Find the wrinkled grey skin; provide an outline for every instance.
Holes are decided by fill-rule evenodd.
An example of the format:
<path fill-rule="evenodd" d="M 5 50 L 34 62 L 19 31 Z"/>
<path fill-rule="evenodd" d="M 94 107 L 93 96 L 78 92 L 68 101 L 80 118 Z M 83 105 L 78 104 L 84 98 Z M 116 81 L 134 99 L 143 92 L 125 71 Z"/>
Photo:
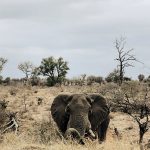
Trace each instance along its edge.
<path fill-rule="evenodd" d="M 98 94 L 93 94 L 89 95 L 83 94 L 77 94 L 69 95 L 65 94 L 67 95 L 58 95 L 54 100 L 51 107 L 51 112 L 52 116 L 58 127 L 62 133 L 65 137 L 73 131 L 74 135 L 76 133 L 77 138 L 80 134 L 79 143 L 84 144 L 83 139 L 86 135 L 92 138 L 93 139 L 95 139 L 97 135 L 100 143 L 106 139 L 106 134 L 109 123 L 109 110 L 106 101 L 103 97 Z"/>

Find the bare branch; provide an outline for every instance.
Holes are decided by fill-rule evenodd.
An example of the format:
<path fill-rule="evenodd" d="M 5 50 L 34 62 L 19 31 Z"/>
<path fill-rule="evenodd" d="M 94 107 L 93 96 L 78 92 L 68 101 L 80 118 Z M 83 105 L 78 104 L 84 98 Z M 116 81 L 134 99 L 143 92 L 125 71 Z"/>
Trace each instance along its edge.
<path fill-rule="evenodd" d="M 125 93 L 121 93 L 124 95 L 116 101 L 115 102 L 115 106 L 119 108 L 118 109 L 126 113 L 130 116 L 138 123 L 139 129 L 139 137 L 140 135 L 139 143 L 142 143 L 144 134 L 148 131 L 149 128 L 148 123 L 150 122 L 149 118 L 150 110 L 147 103 L 148 103 L 148 102 L 150 98 L 148 96 L 149 89 L 147 88 L 146 87 L 145 96 L 144 94 L 143 99 L 137 99 L 139 98 L 134 96 L 134 92 L 132 88 L 130 90 L 130 94 Z"/>
<path fill-rule="evenodd" d="M 115 46 L 117 50 L 118 54 L 118 58 L 114 59 L 117 60 L 119 63 L 119 73 L 120 71 L 119 76 L 119 85 L 121 85 L 124 79 L 125 68 L 133 66 L 131 67 L 135 67 L 130 63 L 133 61 L 137 61 L 134 55 L 130 54 L 133 50 L 134 49 L 131 49 L 127 51 L 123 50 L 125 49 L 125 45 L 126 43 L 125 38 L 121 37 L 118 41 L 118 39 L 116 39 L 115 44 Z"/>

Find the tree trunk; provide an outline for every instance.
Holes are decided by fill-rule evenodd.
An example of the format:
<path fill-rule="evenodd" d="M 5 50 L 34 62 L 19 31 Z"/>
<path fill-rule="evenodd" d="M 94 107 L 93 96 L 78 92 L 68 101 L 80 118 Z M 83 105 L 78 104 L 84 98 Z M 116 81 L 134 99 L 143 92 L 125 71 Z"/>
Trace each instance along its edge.
<path fill-rule="evenodd" d="M 143 142 L 143 138 L 144 134 L 141 130 L 140 128 L 140 134 L 139 132 L 140 136 L 139 143 L 141 144 Z"/>
<path fill-rule="evenodd" d="M 119 84 L 121 87 L 123 80 L 123 67 L 122 60 L 119 61 L 121 61 L 120 64 L 120 76 L 119 74 L 120 78 L 119 76 L 120 79 Z"/>

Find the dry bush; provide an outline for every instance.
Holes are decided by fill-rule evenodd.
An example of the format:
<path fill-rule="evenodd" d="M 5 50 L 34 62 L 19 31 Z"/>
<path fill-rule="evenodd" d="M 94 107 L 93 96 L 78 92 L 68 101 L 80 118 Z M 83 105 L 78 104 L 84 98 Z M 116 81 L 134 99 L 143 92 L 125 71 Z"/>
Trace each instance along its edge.
<path fill-rule="evenodd" d="M 9 88 L 9 91 L 10 95 L 16 96 L 16 95 L 18 91 L 18 89 L 13 87 L 12 86 L 10 90 Z"/>
<path fill-rule="evenodd" d="M 0 110 L 0 130 L 4 124 L 6 120 L 7 116 L 6 112 L 4 110 Z"/>
<path fill-rule="evenodd" d="M 117 84 L 113 83 L 108 83 L 104 84 L 99 88 L 97 92 L 104 96 L 111 97 L 112 97 L 112 96 L 114 92 L 114 91 L 118 90 L 119 86 Z"/>
<path fill-rule="evenodd" d="M 42 122 L 36 122 L 32 125 L 35 127 L 31 129 L 29 134 L 30 136 L 34 136 L 35 141 L 42 144 L 51 144 L 53 142 L 60 141 L 61 139 L 61 132 L 60 134 L 56 126 L 52 120 L 50 119 L 48 122 L 43 120 Z"/>
<path fill-rule="evenodd" d="M 87 140 L 86 145 L 83 146 L 75 143 L 71 143 L 65 144 L 62 142 L 57 142 L 51 145 L 47 145 L 39 144 L 35 142 L 32 140 L 27 139 L 23 136 L 22 135 L 18 136 L 16 136 L 13 134 L 6 134 L 4 138 L 3 143 L 0 143 L 0 148 L 3 150 L 94 150 L 92 149 L 97 150 L 140 150 L 140 148 L 138 145 L 134 144 L 130 144 L 129 142 L 125 141 L 106 141 L 106 142 L 102 144 L 98 144 L 98 142 L 94 142 L 88 141 Z"/>
<path fill-rule="evenodd" d="M 142 92 L 142 90 L 141 86 L 138 81 L 131 81 L 127 82 L 124 82 L 121 87 L 121 89 L 124 93 L 131 94 L 131 89 L 132 91 L 132 93 L 134 93 L 133 97 L 134 96 L 138 95 L 137 94 Z"/>
<path fill-rule="evenodd" d="M 86 145 L 82 146 L 78 144 L 66 142 L 68 143 L 64 145 L 62 138 L 58 132 L 57 127 L 51 117 L 49 121 L 44 121 L 48 119 L 49 109 L 51 104 L 54 97 L 61 93 L 61 88 L 55 87 L 51 87 L 49 88 L 45 87 L 39 88 L 41 87 L 32 87 L 30 90 L 30 87 L 23 87 L 19 88 L 15 87 L 9 87 L 3 87 L 0 94 L 6 94 L 8 95 L 7 100 L 10 101 L 8 109 L 12 111 L 14 109 L 19 111 L 18 117 L 19 119 L 19 133 L 16 137 L 14 134 L 10 133 L 5 134 L 3 140 L 0 144 L 0 149 L 5 150 L 50 150 L 71 150 L 69 149 L 76 150 L 74 149 L 83 150 L 92 150 L 90 149 L 99 150 L 108 150 L 112 149 L 119 150 L 136 150 L 140 149 L 138 145 L 132 142 L 132 140 L 135 140 L 137 135 L 135 129 L 135 125 L 128 135 L 123 126 L 120 122 L 128 122 L 126 126 L 124 127 L 128 127 L 128 123 L 130 124 L 130 120 L 126 117 L 124 121 L 120 120 L 121 116 L 124 120 L 122 113 L 115 113 L 115 116 L 112 116 L 111 119 L 114 123 L 115 127 L 121 126 L 120 132 L 123 134 L 123 138 L 129 135 L 128 140 L 120 139 L 122 140 L 115 139 L 112 135 L 113 129 L 109 129 L 107 138 L 106 142 L 102 144 L 98 144 L 98 141 L 85 141 Z M 106 98 L 113 100 L 114 96 L 118 93 L 115 92 L 118 91 L 119 87 L 116 83 L 107 83 L 106 84 L 98 85 L 84 86 L 86 85 L 80 86 L 79 85 L 73 86 L 63 86 L 64 92 L 67 93 L 100 93 Z M 144 90 L 138 90 L 142 88 L 141 86 L 145 87 L 145 84 L 143 83 L 133 82 L 129 82 L 123 83 L 122 88 L 123 90 L 128 92 L 129 87 L 135 87 L 135 91 L 141 96 Z M 7 94 L 10 88 L 14 88 L 18 89 L 16 97 Z M 36 99 L 38 97 L 43 97 L 44 101 L 42 105 L 37 106 Z M 24 112 L 23 96 L 26 95 L 27 112 Z M 146 138 L 149 137 L 147 134 L 145 138 Z M 116 114 L 119 116 L 120 117 L 116 117 Z M 33 92 L 37 90 L 39 92 Z M 131 137 L 130 135 L 131 132 Z"/>

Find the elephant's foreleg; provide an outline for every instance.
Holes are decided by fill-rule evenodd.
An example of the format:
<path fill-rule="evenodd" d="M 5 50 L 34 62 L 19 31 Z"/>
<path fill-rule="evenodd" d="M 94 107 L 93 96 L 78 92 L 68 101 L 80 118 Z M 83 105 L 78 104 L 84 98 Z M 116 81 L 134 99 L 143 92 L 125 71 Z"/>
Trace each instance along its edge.
<path fill-rule="evenodd" d="M 97 130 L 98 135 L 99 143 L 101 143 L 106 140 L 106 135 L 108 127 L 110 120 L 109 116 L 108 118 L 101 123 L 101 126 L 100 124 Z"/>

